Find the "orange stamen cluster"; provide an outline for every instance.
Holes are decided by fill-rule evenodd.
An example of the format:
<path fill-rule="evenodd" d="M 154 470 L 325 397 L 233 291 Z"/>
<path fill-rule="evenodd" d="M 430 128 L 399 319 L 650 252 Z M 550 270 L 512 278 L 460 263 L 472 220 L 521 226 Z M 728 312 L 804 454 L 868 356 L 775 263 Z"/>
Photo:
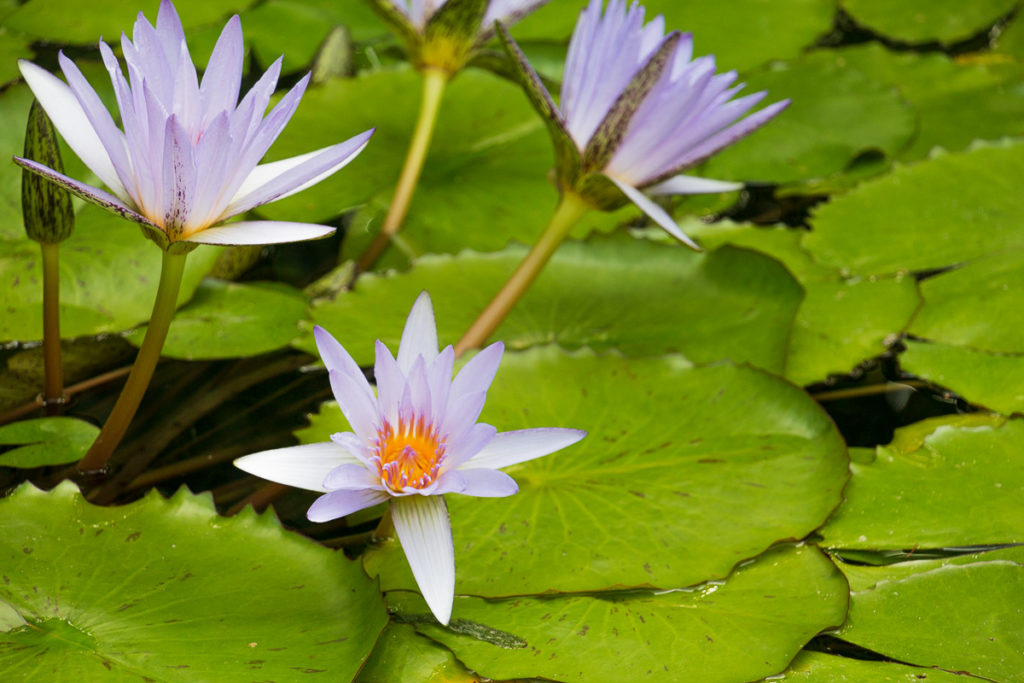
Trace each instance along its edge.
<path fill-rule="evenodd" d="M 407 423 L 400 419 L 396 430 L 386 420 L 379 430 L 376 442 L 376 453 L 374 458 L 382 484 L 393 492 L 399 493 L 409 487 L 420 489 L 427 487 L 436 480 L 446 449 L 446 444 L 439 434 L 436 426 L 428 424 L 422 417 Z"/>

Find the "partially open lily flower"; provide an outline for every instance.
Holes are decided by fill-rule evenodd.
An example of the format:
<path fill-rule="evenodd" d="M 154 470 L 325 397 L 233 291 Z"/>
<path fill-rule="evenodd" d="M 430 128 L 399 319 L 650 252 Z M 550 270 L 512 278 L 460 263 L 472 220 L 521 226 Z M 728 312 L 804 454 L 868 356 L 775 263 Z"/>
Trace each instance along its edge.
<path fill-rule="evenodd" d="M 449 623 L 454 595 L 454 550 L 447 509 L 442 494 L 454 493 L 485 497 L 505 497 L 519 491 L 516 482 L 498 469 L 543 456 L 579 441 L 586 433 L 576 429 L 540 428 L 498 433 L 494 426 L 477 422 L 504 351 L 500 341 L 479 352 L 452 380 L 454 353 L 451 345 L 439 352 L 431 299 L 425 291 L 417 298 L 406 323 L 396 359 L 379 340 L 376 347 L 376 396 L 355 361 L 327 331 L 315 327 L 315 340 L 329 374 L 333 392 L 353 431 L 333 435 L 331 442 L 297 446 L 258 453 L 235 460 L 235 465 L 250 473 L 280 483 L 325 493 L 309 508 L 308 517 L 313 522 L 328 521 L 388 500 L 395 529 L 425 600 L 441 624 Z"/>
<path fill-rule="evenodd" d="M 24 59 L 18 63 L 25 80 L 70 147 L 111 192 L 93 187 L 31 160 L 16 158 L 18 164 L 63 186 L 75 194 L 141 225 L 148 236 L 166 249 L 176 244 L 258 244 L 295 241 L 325 236 L 334 230 L 329 226 L 270 221 L 238 222 L 222 225 L 228 219 L 311 186 L 342 168 L 362 151 L 373 131 L 366 131 L 350 140 L 293 158 L 257 165 L 293 114 L 310 78 L 303 77 L 264 118 L 282 66 L 278 58 L 239 103 L 244 48 L 239 17 L 233 16 L 222 31 L 200 84 L 191 60 L 180 21 L 170 0 L 162 0 L 155 29 L 140 12 L 131 41 L 122 34 L 121 45 L 127 68 L 127 80 L 113 51 L 102 41 L 98 44 L 114 88 L 123 129 L 119 128 L 77 66 L 61 52 L 58 58 L 67 83 Z"/>
<path fill-rule="evenodd" d="M 421 68 L 439 69 L 451 75 L 457 72 L 472 55 L 475 49 L 494 36 L 495 21 L 507 26 L 514 23 L 551 0 L 371 0 L 381 15 L 396 28 L 405 40 L 412 60 Z"/>
<path fill-rule="evenodd" d="M 692 36 L 674 31 L 666 35 L 663 16 L 644 24 L 644 7 L 626 0 L 609 0 L 602 14 L 603 0 L 592 0 L 580 15 L 568 50 L 559 106 L 555 102 L 512 38 L 502 30 L 502 36 L 534 106 L 546 118 L 557 149 L 559 189 L 576 192 L 596 208 L 611 210 L 631 201 L 675 237 L 695 247 L 668 213 L 647 195 L 715 193 L 739 189 L 743 185 L 680 174 L 754 131 L 788 106 L 789 100 L 779 101 L 743 118 L 768 93 L 760 92 L 733 99 L 744 85 L 735 85 L 736 72 L 716 74 L 713 56 L 693 58 Z"/>

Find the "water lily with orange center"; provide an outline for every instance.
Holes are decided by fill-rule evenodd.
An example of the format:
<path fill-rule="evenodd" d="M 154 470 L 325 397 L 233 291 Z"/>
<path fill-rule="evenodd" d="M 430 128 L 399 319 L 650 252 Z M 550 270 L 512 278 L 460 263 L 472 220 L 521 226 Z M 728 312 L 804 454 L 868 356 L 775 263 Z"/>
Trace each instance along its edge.
<path fill-rule="evenodd" d="M 330 442 L 296 446 L 249 455 L 234 461 L 237 467 L 268 480 L 324 493 L 306 513 L 311 522 L 325 522 L 388 500 L 396 531 L 421 592 L 438 621 L 447 625 L 451 616 L 455 579 L 454 548 L 444 493 L 497 498 L 517 493 L 517 482 L 499 469 L 549 454 L 581 440 L 586 433 L 577 429 L 537 428 L 498 433 L 495 427 L 477 421 L 503 354 L 503 343 L 495 343 L 478 353 L 452 378 L 455 355 L 451 345 L 439 352 L 432 303 L 426 291 L 417 298 L 405 325 L 396 359 L 380 340 L 376 346 L 376 396 L 364 375 L 347 351 L 323 328 L 315 327 L 315 340 L 328 371 L 333 392 L 353 431 L 333 434 Z"/>

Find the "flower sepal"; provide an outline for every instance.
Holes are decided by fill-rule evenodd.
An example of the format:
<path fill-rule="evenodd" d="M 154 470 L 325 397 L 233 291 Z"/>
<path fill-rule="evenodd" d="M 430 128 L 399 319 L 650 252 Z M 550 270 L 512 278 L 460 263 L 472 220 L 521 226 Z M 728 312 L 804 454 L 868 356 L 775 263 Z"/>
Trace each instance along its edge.
<path fill-rule="evenodd" d="M 583 164 L 582 156 L 567 128 L 565 120 L 539 75 L 508 31 L 501 23 L 495 21 L 495 27 L 499 40 L 507 53 L 509 65 L 513 74 L 523 88 L 529 100 L 546 124 L 555 149 L 555 164 L 556 184 L 560 191 L 571 189 L 577 185 Z"/>
<path fill-rule="evenodd" d="M 74 214 L 70 196 L 67 191 L 25 168 L 22 179 L 21 197 L 24 225 L 29 238 L 40 243 L 59 243 L 70 237 L 74 224 Z M 38 100 L 34 100 L 29 112 L 24 149 L 24 157 L 59 171 L 64 172 L 55 129 Z"/>
<path fill-rule="evenodd" d="M 139 226 L 144 237 L 150 240 L 159 246 L 162 250 L 171 254 L 178 255 L 189 253 L 199 246 L 199 243 L 180 240 L 171 240 L 169 236 L 161 229 L 140 223 Z"/>
<path fill-rule="evenodd" d="M 595 209 L 608 212 L 617 210 L 630 202 L 629 198 L 622 191 L 616 183 L 603 173 L 599 172 L 592 172 L 581 176 L 570 190 L 578 195 L 589 205 Z"/>
<path fill-rule="evenodd" d="M 371 6 L 386 24 L 392 27 L 406 44 L 410 54 L 418 54 L 419 48 L 422 41 L 422 34 L 410 18 L 407 13 L 403 11 L 391 0 L 368 0 Z"/>

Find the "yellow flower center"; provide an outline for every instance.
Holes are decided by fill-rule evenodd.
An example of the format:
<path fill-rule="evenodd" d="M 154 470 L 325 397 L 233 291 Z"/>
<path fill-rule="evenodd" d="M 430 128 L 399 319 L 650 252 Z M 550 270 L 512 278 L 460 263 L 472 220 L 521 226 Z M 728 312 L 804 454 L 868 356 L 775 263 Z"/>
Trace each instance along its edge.
<path fill-rule="evenodd" d="M 375 458 L 382 484 L 392 491 L 398 493 L 409 487 L 420 489 L 427 487 L 436 480 L 446 449 L 446 444 L 439 435 L 436 426 L 425 424 L 424 419 L 420 418 L 408 424 L 400 420 L 396 430 L 386 420 L 378 433 Z"/>

